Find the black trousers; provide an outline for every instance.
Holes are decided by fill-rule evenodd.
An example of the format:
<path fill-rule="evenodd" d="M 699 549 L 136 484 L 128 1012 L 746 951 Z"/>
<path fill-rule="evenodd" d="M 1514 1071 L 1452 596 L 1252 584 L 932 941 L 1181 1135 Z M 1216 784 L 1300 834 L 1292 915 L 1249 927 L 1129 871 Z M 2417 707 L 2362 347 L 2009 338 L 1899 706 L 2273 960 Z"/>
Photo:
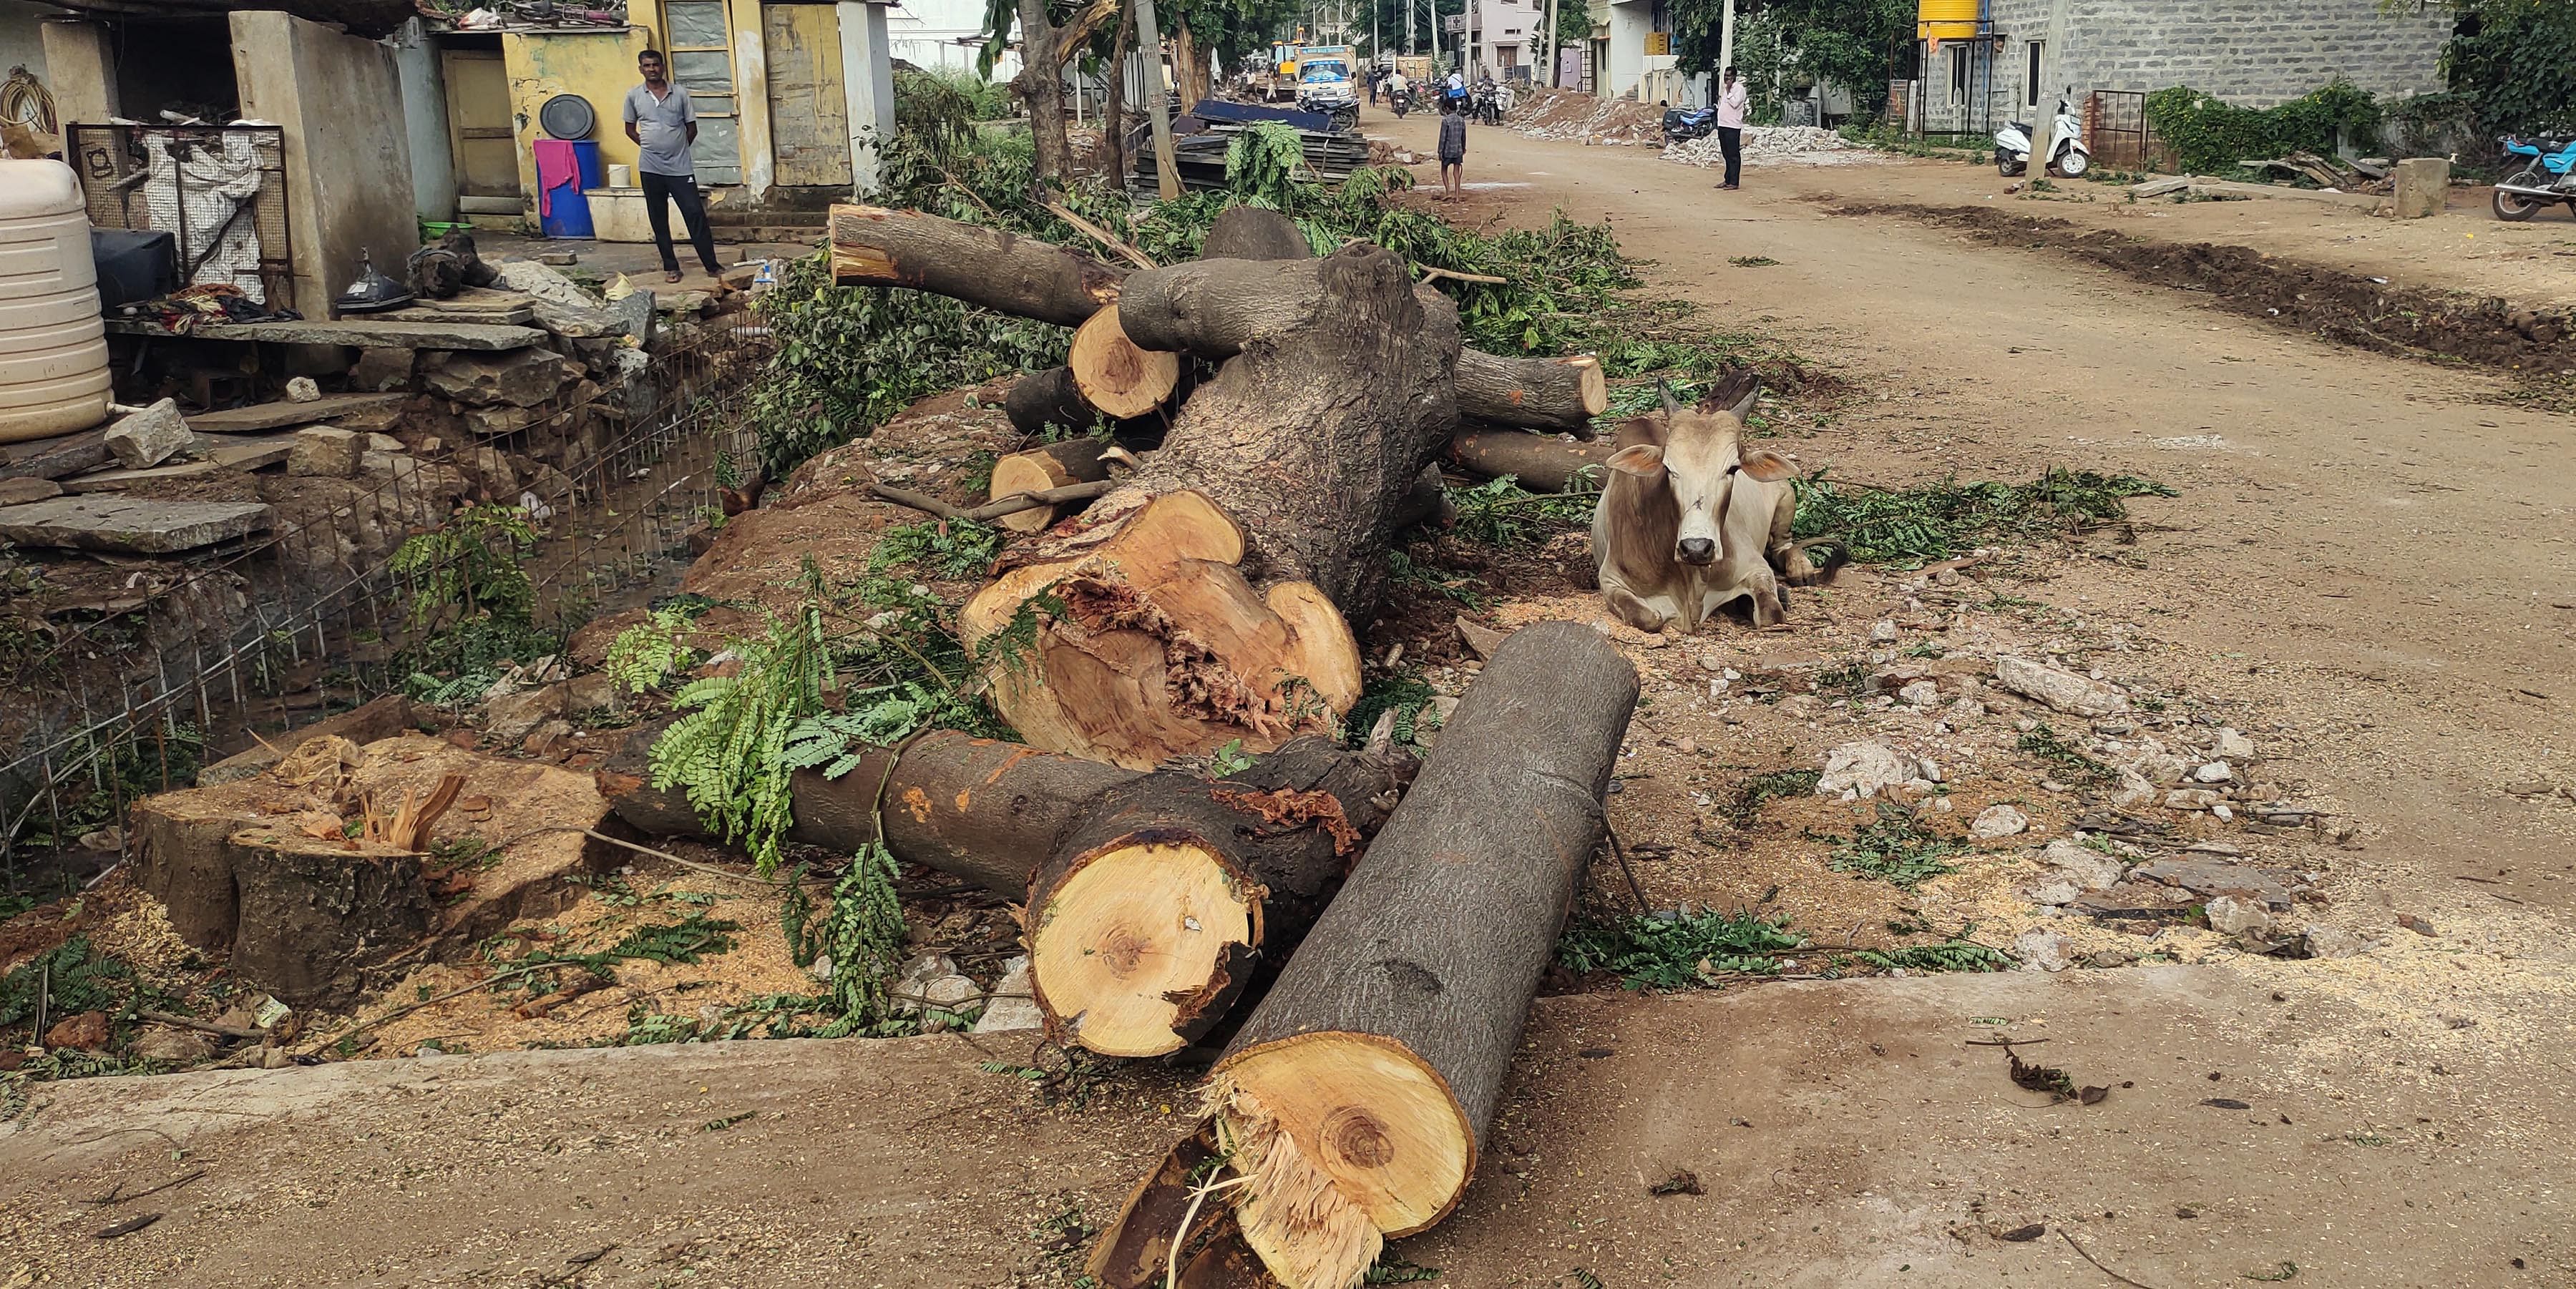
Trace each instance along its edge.
<path fill-rule="evenodd" d="M 665 199 L 679 207 L 687 233 L 707 273 L 713 277 L 720 273 L 702 196 L 692 176 L 665 176 L 647 171 L 639 172 L 650 228 L 666 272 L 679 272 L 679 264 L 669 227 Z"/>
<path fill-rule="evenodd" d="M 1725 164 L 1724 184 L 1731 187 L 1739 184 L 1741 165 L 1741 129 L 1736 127 L 1719 127 L 1717 131 Z"/>

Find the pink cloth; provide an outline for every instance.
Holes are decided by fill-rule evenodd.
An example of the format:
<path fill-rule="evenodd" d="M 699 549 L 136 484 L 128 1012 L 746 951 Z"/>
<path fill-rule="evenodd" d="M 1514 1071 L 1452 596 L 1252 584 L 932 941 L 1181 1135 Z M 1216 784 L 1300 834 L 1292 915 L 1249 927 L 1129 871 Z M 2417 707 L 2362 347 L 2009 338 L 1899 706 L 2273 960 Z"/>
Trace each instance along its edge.
<path fill-rule="evenodd" d="M 1724 88 L 1721 92 L 1717 106 L 1716 125 L 1722 128 L 1741 128 L 1744 123 L 1745 114 L 1749 101 L 1749 93 L 1744 82 L 1739 80 L 1733 86 Z"/>
<path fill-rule="evenodd" d="M 567 140 L 543 139 L 534 142 L 533 149 L 540 192 L 540 216 L 550 215 L 551 194 L 554 189 L 566 183 L 578 184 L 579 166 L 573 143 Z"/>

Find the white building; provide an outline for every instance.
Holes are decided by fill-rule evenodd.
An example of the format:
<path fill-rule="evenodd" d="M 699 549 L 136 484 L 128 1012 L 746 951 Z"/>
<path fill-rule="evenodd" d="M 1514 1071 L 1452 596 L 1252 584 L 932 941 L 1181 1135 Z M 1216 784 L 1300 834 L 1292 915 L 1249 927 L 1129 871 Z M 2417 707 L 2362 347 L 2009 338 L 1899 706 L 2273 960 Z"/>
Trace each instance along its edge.
<path fill-rule="evenodd" d="M 978 0 L 900 0 L 886 13 L 889 41 L 893 56 L 924 69 L 975 70 L 983 48 L 982 21 L 987 8 Z M 999 82 L 1016 76 L 1021 64 L 1015 47 L 996 62 L 990 78 Z"/>

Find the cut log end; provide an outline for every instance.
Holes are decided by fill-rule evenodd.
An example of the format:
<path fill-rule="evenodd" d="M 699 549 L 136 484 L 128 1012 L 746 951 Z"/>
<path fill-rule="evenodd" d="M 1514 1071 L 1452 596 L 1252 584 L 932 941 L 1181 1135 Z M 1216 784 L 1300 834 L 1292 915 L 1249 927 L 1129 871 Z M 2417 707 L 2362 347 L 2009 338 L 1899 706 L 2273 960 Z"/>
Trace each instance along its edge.
<path fill-rule="evenodd" d="M 1474 1167 L 1476 1148 L 1468 1120 L 1439 1073 L 1404 1047 L 1375 1036 L 1327 1031 L 1301 1035 L 1237 1053 L 1218 1069 L 1211 1092 L 1220 1134 L 1244 1183 L 1235 1207 L 1245 1239 L 1288 1289 L 1341 1289 L 1358 1283 L 1385 1240 L 1427 1228 L 1445 1215 L 1463 1193 Z"/>
<path fill-rule="evenodd" d="M 1030 975 L 1047 1015 L 1061 1018 L 1066 1038 L 1102 1054 L 1147 1058 L 1180 1050 L 1206 1029 L 1242 987 L 1251 954 L 1260 945 L 1263 890 L 1198 838 L 1183 833 L 1130 835 L 1091 850 L 1044 896 L 1044 908 L 1031 908 Z"/>
<path fill-rule="evenodd" d="M 1180 373 L 1179 354 L 1143 349 L 1130 340 L 1120 323 L 1115 303 L 1104 306 L 1077 329 L 1067 360 L 1082 397 L 1101 414 L 1120 420 L 1141 416 L 1165 404 L 1179 384 Z"/>
<path fill-rule="evenodd" d="M 1049 604 L 1027 645 L 1002 650 L 992 670 L 995 704 L 1032 745 L 1145 770 L 1175 756 L 1204 754 L 1239 738 L 1248 750 L 1269 751 L 1301 733 L 1326 733 L 1359 696 L 1360 660 L 1350 629 L 1319 589 L 1294 581 L 1256 589 L 1238 567 L 1246 553 L 1242 529 L 1198 492 L 1180 491 L 1147 498 L 1105 498 L 1090 512 L 1101 519 L 1072 534 L 1052 535 L 1015 557 L 1017 563 L 971 598 L 960 617 L 971 644 L 1013 629 L 1033 600 Z"/>

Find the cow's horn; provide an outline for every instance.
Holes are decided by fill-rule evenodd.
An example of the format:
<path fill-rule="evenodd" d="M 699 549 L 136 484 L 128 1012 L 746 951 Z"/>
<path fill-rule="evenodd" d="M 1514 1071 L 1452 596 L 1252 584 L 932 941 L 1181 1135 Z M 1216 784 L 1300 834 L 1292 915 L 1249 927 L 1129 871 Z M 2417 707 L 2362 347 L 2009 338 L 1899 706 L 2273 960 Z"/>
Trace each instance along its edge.
<path fill-rule="evenodd" d="M 1663 411 L 1668 416 L 1677 416 L 1682 410 L 1673 387 L 1668 380 L 1658 379 L 1658 389 Z"/>

